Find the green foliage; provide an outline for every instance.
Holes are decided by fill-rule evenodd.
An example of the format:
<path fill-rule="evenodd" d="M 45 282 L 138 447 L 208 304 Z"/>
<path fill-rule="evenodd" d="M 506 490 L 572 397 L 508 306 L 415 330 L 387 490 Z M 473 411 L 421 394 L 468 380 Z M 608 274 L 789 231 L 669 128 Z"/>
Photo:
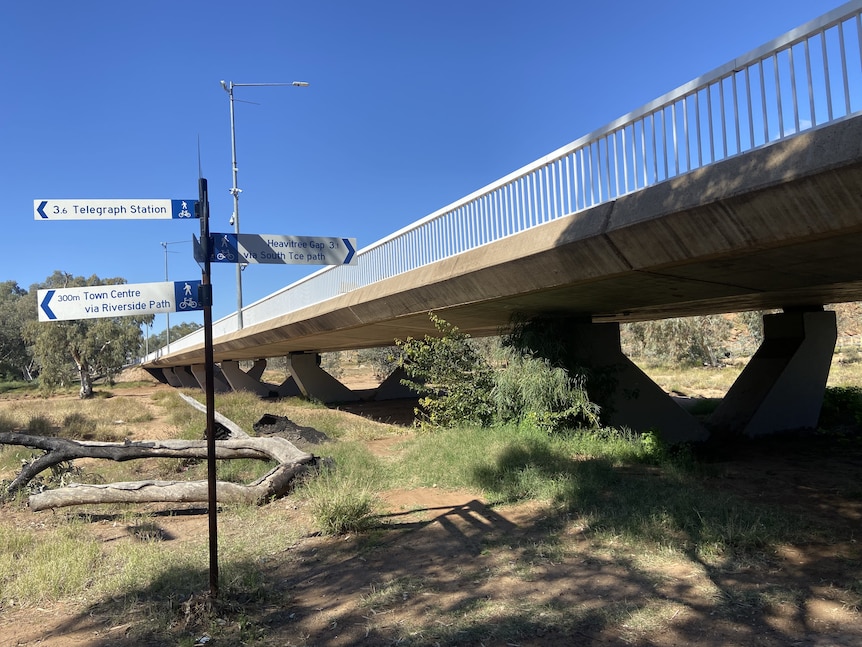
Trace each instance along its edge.
<path fill-rule="evenodd" d="M 552 366 L 548 359 L 519 354 L 509 347 L 501 351 L 505 357 L 505 367 L 495 374 L 495 384 L 492 394 L 496 407 L 498 421 L 525 423 L 549 431 L 586 426 L 591 427 L 598 424 L 598 406 L 591 402 L 583 386 L 583 376 L 572 377 L 565 368 Z"/>
<path fill-rule="evenodd" d="M 23 378 L 28 380 L 32 379 L 32 354 L 24 339 L 23 330 L 26 323 L 37 318 L 34 300 L 14 281 L 0 282 L 0 379 L 6 380 Z"/>
<path fill-rule="evenodd" d="M 379 380 L 384 379 L 390 375 L 398 365 L 398 347 L 390 346 L 384 347 L 364 349 L 358 351 L 357 356 L 359 363 L 370 366 L 374 373 L 374 377 Z"/>
<path fill-rule="evenodd" d="M 832 429 L 839 427 L 853 426 L 857 427 L 862 426 L 862 387 L 849 386 L 847 387 L 827 387 L 822 405 L 819 423 L 819 427 Z"/>
<path fill-rule="evenodd" d="M 641 435 L 641 442 L 643 449 L 643 453 L 646 458 L 657 463 L 661 462 L 667 456 L 667 446 L 662 440 L 659 434 L 654 431 L 647 431 Z"/>
<path fill-rule="evenodd" d="M 490 365 L 481 357 L 472 344 L 469 336 L 432 313 L 430 317 L 440 336 L 436 337 L 427 336 L 422 340 L 409 338 L 405 341 L 396 341 L 400 352 L 399 365 L 403 367 L 409 378 L 403 381 L 406 386 L 423 395 L 420 401 L 422 421 L 425 426 L 444 427 L 467 423 L 484 425 L 491 422 L 493 414 L 491 394 L 493 386 L 493 374 Z"/>
<path fill-rule="evenodd" d="M 701 365 L 718 366 L 721 358 L 725 356 L 732 327 L 730 320 L 721 315 L 710 315 L 679 318 L 672 318 L 659 321 L 630 323 L 625 325 L 624 332 L 633 354 L 652 359 L 659 362 L 677 362 L 683 365 Z"/>
<path fill-rule="evenodd" d="M 77 380 L 80 384 L 80 396 L 84 398 L 92 395 L 92 381 L 97 376 L 105 377 L 110 384 L 114 376 L 130 358 L 138 353 L 141 343 L 141 325 L 152 321 L 152 315 L 133 317 L 112 317 L 69 321 L 29 322 L 24 328 L 25 339 L 32 344 L 34 356 L 40 367 L 40 383 L 45 390 L 50 391 L 58 387 L 64 387 Z M 123 284 L 125 279 L 117 278 L 103 280 L 94 275 L 86 279 L 56 271 L 42 284 L 34 287 L 30 292 L 35 293 L 37 288 L 63 288 Z"/>
<path fill-rule="evenodd" d="M 361 474 L 351 470 L 324 466 L 319 472 L 308 479 L 303 488 L 303 492 L 309 503 L 315 523 L 320 532 L 325 535 L 339 535 L 355 532 L 361 532 L 370 528 L 374 520 L 374 509 L 376 498 L 370 481 Z"/>
<path fill-rule="evenodd" d="M 564 364 L 567 350 L 560 342 L 560 337 L 537 325 L 516 326 L 513 332 L 504 339 L 502 346 L 476 343 L 456 327 L 431 314 L 431 318 L 440 336 L 398 341 L 399 361 L 409 376 L 403 383 L 424 396 L 420 401 L 423 426 L 445 427 L 475 424 L 481 425 L 514 423 L 532 426 L 547 431 L 597 425 L 599 409 L 590 399 L 584 386 L 585 378 L 582 373 L 571 374 Z"/>
<path fill-rule="evenodd" d="M 192 322 L 184 322 L 170 327 L 170 342 L 176 341 L 200 328 L 200 324 Z M 168 334 L 167 330 L 163 330 L 158 333 L 149 337 L 148 344 L 150 352 L 166 346 L 168 341 Z"/>

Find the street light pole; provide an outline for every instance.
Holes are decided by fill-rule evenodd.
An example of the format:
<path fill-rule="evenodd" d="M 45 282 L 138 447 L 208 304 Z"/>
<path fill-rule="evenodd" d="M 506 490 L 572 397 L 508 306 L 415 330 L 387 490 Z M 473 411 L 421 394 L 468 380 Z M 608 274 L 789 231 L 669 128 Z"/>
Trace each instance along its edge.
<path fill-rule="evenodd" d="M 168 245 L 179 244 L 186 241 L 163 242 L 160 243 L 164 250 L 165 262 L 165 282 L 169 282 L 168 265 Z M 167 352 L 170 352 L 170 317 L 168 312 L 166 312 L 166 346 Z"/>
<path fill-rule="evenodd" d="M 233 213 L 229 222 L 234 226 L 234 233 L 239 235 L 240 231 L 239 210 L 239 195 L 242 191 L 238 186 L 237 181 L 238 171 L 236 149 L 234 91 L 235 87 L 259 87 L 278 86 L 307 87 L 310 83 L 299 81 L 295 81 L 288 83 L 237 83 L 220 80 L 221 86 L 229 94 L 230 108 L 231 146 L 232 154 L 232 174 L 233 182 L 230 192 L 233 197 Z M 237 316 L 237 328 L 242 330 L 243 326 L 242 264 L 237 262 L 236 270 Z"/>

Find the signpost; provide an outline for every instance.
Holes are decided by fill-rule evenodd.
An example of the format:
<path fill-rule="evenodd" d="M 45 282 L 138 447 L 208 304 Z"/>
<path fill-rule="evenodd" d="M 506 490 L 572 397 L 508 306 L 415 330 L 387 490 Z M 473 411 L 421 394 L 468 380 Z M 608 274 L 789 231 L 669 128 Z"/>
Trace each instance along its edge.
<path fill-rule="evenodd" d="M 42 220 L 200 219 L 200 242 L 193 236 L 194 258 L 201 264 L 202 276 L 200 281 L 189 281 L 106 285 L 38 290 L 38 320 L 45 322 L 62 320 L 141 315 L 203 309 L 204 323 L 204 351 L 206 415 L 207 465 L 210 571 L 210 593 L 213 598 L 218 596 L 217 512 L 214 387 L 214 360 L 212 322 L 212 287 L 210 273 L 210 262 L 327 265 L 357 265 L 356 240 L 352 238 L 317 237 L 228 233 L 210 233 L 207 180 L 199 177 L 199 200 L 34 200 L 34 219 Z"/>
<path fill-rule="evenodd" d="M 190 219 L 195 217 L 196 200 L 168 199 L 117 200 L 105 199 L 62 199 L 58 200 L 34 200 L 34 220 L 100 220 L 157 219 Z"/>
<path fill-rule="evenodd" d="M 221 263 L 304 264 L 313 265 L 356 265 L 356 238 L 320 237 L 257 234 L 211 233 L 212 246 L 210 253 L 210 261 Z"/>
<path fill-rule="evenodd" d="M 198 297 L 198 287 L 201 281 L 179 281 L 150 283 L 103 285 L 57 289 L 41 289 L 37 291 L 38 315 L 39 321 L 48 321 L 143 315 L 183 311 L 202 310 Z"/>

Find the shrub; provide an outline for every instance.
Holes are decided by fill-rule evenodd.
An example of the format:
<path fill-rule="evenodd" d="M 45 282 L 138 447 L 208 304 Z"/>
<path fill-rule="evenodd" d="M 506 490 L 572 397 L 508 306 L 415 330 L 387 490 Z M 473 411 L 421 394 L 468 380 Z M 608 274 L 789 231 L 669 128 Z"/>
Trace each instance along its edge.
<path fill-rule="evenodd" d="M 829 429 L 840 426 L 862 426 L 862 388 L 854 386 L 847 387 L 828 387 L 825 392 L 818 426 Z"/>
<path fill-rule="evenodd" d="M 349 470 L 338 470 L 333 467 L 324 467 L 316 474 L 309 477 L 304 486 L 304 493 L 310 505 L 313 518 L 320 532 L 325 535 L 337 535 L 367 530 L 373 523 L 375 498 L 371 485 L 356 473 Z"/>
<path fill-rule="evenodd" d="M 49 418 L 41 415 L 33 416 L 28 422 L 27 427 L 27 433 L 32 435 L 47 436 L 53 435 L 54 431 L 53 424 Z"/>
<path fill-rule="evenodd" d="M 557 431 L 561 429 L 587 426 L 592 427 L 598 424 L 598 406 L 591 402 L 584 388 L 582 376 L 571 376 L 566 369 L 552 366 L 548 359 L 519 354 L 512 349 L 505 349 L 506 366 L 495 374 L 495 385 L 492 392 L 498 420 L 502 422 L 514 421 L 529 424 L 548 431 Z"/>
<path fill-rule="evenodd" d="M 420 400 L 420 415 L 423 426 L 445 427 L 465 423 L 488 425 L 493 416 L 493 405 L 491 399 L 493 376 L 491 367 L 477 352 L 468 335 L 432 313 L 430 317 L 440 336 L 436 337 L 427 336 L 422 340 L 411 338 L 396 341 L 400 353 L 399 365 L 403 367 L 409 378 L 402 383 L 423 396 Z"/>

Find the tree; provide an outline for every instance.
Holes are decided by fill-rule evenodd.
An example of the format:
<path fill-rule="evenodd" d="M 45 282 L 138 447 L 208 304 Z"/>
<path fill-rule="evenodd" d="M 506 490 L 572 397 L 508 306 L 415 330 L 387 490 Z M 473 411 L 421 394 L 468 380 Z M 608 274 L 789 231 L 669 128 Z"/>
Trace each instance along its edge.
<path fill-rule="evenodd" d="M 141 325 L 152 321 L 152 315 L 90 319 L 68 321 L 30 322 L 24 328 L 25 337 L 33 346 L 33 353 L 40 366 L 40 379 L 44 388 L 68 385 L 75 377 L 80 382 L 80 398 L 91 397 L 93 392 L 92 384 L 94 377 L 101 376 L 111 381 L 113 377 L 139 350 L 142 336 Z M 76 277 L 56 270 L 43 284 L 31 287 L 30 293 L 35 296 L 37 289 L 60 288 L 124 284 L 125 280 L 121 278 L 100 279 L 94 275 L 88 278 Z"/>
<path fill-rule="evenodd" d="M 16 281 L 5 281 L 0 284 L 0 377 L 7 378 L 13 377 L 31 379 L 32 355 L 26 344 L 23 334 L 23 329 L 28 320 L 36 320 L 36 311 L 31 306 L 31 301 L 27 298 L 27 291 L 19 287 Z"/>
<path fill-rule="evenodd" d="M 200 328 L 200 324 L 192 322 L 184 322 L 170 327 L 170 341 L 176 341 Z M 166 346 L 168 341 L 167 330 L 163 330 L 158 333 L 149 337 L 148 345 L 150 353 Z M 144 348 L 143 345 L 139 354 L 144 355 Z"/>
<path fill-rule="evenodd" d="M 732 327 L 731 320 L 721 315 L 708 315 L 679 318 L 672 318 L 659 321 L 639 322 L 626 325 L 626 335 L 630 338 L 636 354 L 652 357 L 664 362 L 675 362 L 685 365 L 699 365 L 718 366 L 727 351 L 727 346 Z"/>

